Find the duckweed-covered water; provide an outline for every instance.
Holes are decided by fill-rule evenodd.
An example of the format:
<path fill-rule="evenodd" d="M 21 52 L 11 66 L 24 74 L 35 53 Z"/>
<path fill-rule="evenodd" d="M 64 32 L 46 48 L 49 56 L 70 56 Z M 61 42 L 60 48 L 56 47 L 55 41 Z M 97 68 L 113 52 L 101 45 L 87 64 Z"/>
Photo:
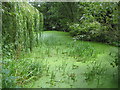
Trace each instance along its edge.
<path fill-rule="evenodd" d="M 37 62 L 42 64 L 41 73 L 40 77 L 30 82 L 26 83 L 27 84 L 23 87 L 40 88 L 114 88 L 118 87 L 117 82 L 118 77 L 117 73 L 118 75 L 117 67 L 118 69 L 117 61 L 118 59 L 117 58 L 118 48 L 116 47 L 111 46 L 99 43 L 83 41 L 79 41 L 75 40 L 71 37 L 70 37 L 69 33 L 64 32 L 52 31 L 46 31 L 41 34 L 42 39 L 41 37 L 40 40 L 40 46 L 36 48 L 34 48 L 33 52 L 27 55 L 26 58 L 32 58 Z"/>

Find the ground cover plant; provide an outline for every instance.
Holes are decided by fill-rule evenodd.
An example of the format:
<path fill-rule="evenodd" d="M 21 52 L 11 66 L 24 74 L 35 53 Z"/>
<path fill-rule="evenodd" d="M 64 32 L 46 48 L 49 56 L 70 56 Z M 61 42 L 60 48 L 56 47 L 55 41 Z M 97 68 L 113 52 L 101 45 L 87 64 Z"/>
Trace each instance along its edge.
<path fill-rule="evenodd" d="M 113 3 L 97 2 L 92 3 L 78 2 L 58 2 L 60 3 L 55 2 L 49 3 L 51 2 L 2 2 L 2 18 L 3 16 L 2 23 L 3 21 L 2 30 L 2 40 L 1 44 L 2 56 L 2 68 L 1 72 L 2 74 L 2 80 L 0 81 L 2 84 L 2 88 L 118 88 L 118 61 L 119 63 L 118 54 L 119 45 L 118 36 L 119 32 L 117 28 L 117 8 L 118 2 Z"/>

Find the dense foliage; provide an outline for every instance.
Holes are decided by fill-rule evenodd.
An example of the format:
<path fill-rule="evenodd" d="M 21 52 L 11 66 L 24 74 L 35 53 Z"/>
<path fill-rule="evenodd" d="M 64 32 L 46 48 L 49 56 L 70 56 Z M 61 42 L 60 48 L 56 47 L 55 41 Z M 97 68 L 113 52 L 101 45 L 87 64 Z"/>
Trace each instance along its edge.
<path fill-rule="evenodd" d="M 95 3 L 88 2 L 90 3 L 82 2 L 63 2 L 45 3 L 41 3 L 33 2 L 35 3 L 30 3 L 34 6 L 40 11 L 44 14 L 44 18 L 45 22 L 44 24 L 45 26 L 45 30 L 55 30 L 60 31 L 58 30 L 65 31 L 70 31 L 71 35 L 74 36 L 78 36 L 76 37 L 77 39 L 93 41 L 97 41 L 110 44 L 117 46 L 119 46 L 118 38 L 119 34 L 118 27 L 118 6 L 117 2 L 93 2 Z"/>
<path fill-rule="evenodd" d="M 35 67 L 41 67 L 38 63 L 36 64 L 30 59 L 29 61 L 29 65 L 31 66 L 25 65 L 28 64 L 26 59 L 24 59 L 24 55 L 28 53 L 28 51 L 32 51 L 34 46 L 39 45 L 39 38 L 41 34 L 41 32 L 43 28 L 43 15 L 35 8 L 29 4 L 25 2 L 3 2 L 2 5 L 2 12 L 3 10 L 2 19 L 2 49 L 3 61 L 3 65 L 2 74 L 3 72 L 2 87 L 5 88 L 7 87 L 12 88 L 17 87 L 16 83 L 17 84 L 18 84 L 17 79 L 21 85 L 27 79 L 32 78 L 30 77 L 34 75 L 26 70 L 33 71 Z M 32 61 L 33 63 L 31 63 Z M 34 63 L 34 65 L 32 64 Z"/>
<path fill-rule="evenodd" d="M 37 46 L 38 42 L 39 36 L 43 26 L 42 25 L 43 23 L 42 14 L 38 12 L 39 11 L 35 9 L 35 8 L 31 6 L 27 3 L 3 3 L 3 11 L 2 18 L 3 16 L 2 34 L 3 38 L 2 36 L 3 43 L 2 48 L 3 52 L 3 56 L 5 55 L 10 56 L 8 55 L 12 56 L 16 56 L 16 58 L 18 58 L 20 54 L 21 51 L 28 51 L 28 50 L 32 51 L 32 49 L 36 44 Z"/>
<path fill-rule="evenodd" d="M 71 2 L 73 3 L 69 2 L 58 2 L 60 3 L 56 2 L 51 2 L 43 3 L 39 2 L 41 3 L 35 2 L 30 3 L 35 7 L 41 12 L 43 13 L 45 22 L 44 21 L 45 30 L 51 30 L 64 31 L 68 31 L 68 26 L 67 24 L 71 22 L 75 22 L 79 21 L 79 17 L 82 16 L 83 12 L 83 8 L 81 7 L 81 3 L 77 2 Z"/>
<path fill-rule="evenodd" d="M 97 41 L 110 44 L 114 45 L 119 46 L 118 38 L 119 34 L 118 25 L 118 8 L 117 3 L 109 3 L 111 2 L 105 3 L 100 3 L 96 2 L 98 3 L 89 3 L 87 4 L 89 5 L 84 8 L 85 12 L 81 18 L 81 22 L 79 23 L 74 23 L 71 25 L 70 26 L 70 30 L 72 31 L 70 31 L 73 36 L 76 35 L 78 40 L 79 37 L 79 39 L 86 40 Z"/>

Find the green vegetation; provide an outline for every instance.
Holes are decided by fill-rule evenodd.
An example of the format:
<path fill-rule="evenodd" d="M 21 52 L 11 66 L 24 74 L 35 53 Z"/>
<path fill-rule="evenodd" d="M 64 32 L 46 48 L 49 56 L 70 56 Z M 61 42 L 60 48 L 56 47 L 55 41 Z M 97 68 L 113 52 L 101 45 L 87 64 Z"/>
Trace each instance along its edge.
<path fill-rule="evenodd" d="M 53 30 L 62 31 L 66 31 L 71 33 L 71 35 L 76 37 L 80 40 L 93 41 L 101 42 L 116 46 L 120 46 L 119 44 L 119 40 L 120 41 L 118 37 L 120 32 L 119 33 L 118 26 L 118 3 L 116 2 L 86 2 L 88 3 L 84 2 L 55 2 L 43 3 L 39 3 L 33 2 L 32 5 L 36 7 L 39 11 L 43 13 L 45 22 L 44 25 L 45 25 L 44 30 Z M 41 7 L 37 7 L 40 5 L 41 5 Z"/>
<path fill-rule="evenodd" d="M 72 39 L 68 33 L 55 31 L 47 31 L 42 33 L 41 41 L 41 45 L 40 47 L 36 47 L 32 53 L 30 53 L 29 57 L 32 58 L 36 59 L 36 62 L 43 62 L 42 70 L 43 70 L 41 77 L 39 79 L 28 83 L 25 87 L 38 88 L 84 88 L 100 88 L 105 87 L 114 88 L 118 87 L 117 84 L 117 69 L 118 65 L 117 65 L 114 60 L 118 57 L 116 57 L 118 52 L 117 49 L 119 48 L 115 47 L 106 45 L 98 43 L 87 42 L 83 41 L 74 41 L 74 39 Z M 111 52 L 111 56 L 110 54 Z"/>
<path fill-rule="evenodd" d="M 26 65 L 26 64 L 30 64 L 28 63 L 26 63 L 27 60 L 23 59 L 23 60 L 20 58 L 25 56 L 23 55 L 30 51 L 32 51 L 33 47 L 34 47 L 37 45 L 39 45 L 39 40 L 40 34 L 42 30 L 43 26 L 43 18 L 42 13 L 38 13 L 40 12 L 32 6 L 27 3 L 23 2 L 17 3 L 19 2 L 3 2 L 2 5 L 3 14 L 2 15 L 3 19 L 2 32 L 2 45 L 3 63 L 3 87 L 10 87 L 12 88 L 16 86 L 16 79 L 20 79 L 22 81 L 18 81 L 21 83 L 25 78 L 27 79 L 31 77 L 24 76 L 24 74 L 27 74 L 28 76 L 28 71 L 26 71 L 26 69 L 30 70 L 30 66 Z M 36 67 L 39 65 L 34 65 L 36 66 L 31 66 L 32 67 Z M 25 63 L 25 66 L 24 64 Z"/>
<path fill-rule="evenodd" d="M 13 3 L 15 2 L 11 3 L 8 3 L 4 2 L 3 4 L 2 2 L 3 12 L 2 17 L 4 17 L 3 19 L 3 23 L 2 27 L 3 29 L 2 33 L 3 37 L 2 40 L 3 38 L 3 52 L 4 54 L 2 55 L 13 56 L 14 56 L 15 53 L 16 58 L 18 58 L 17 54 L 20 54 L 20 51 L 28 51 L 29 48 L 31 52 L 32 50 L 32 49 L 37 43 L 38 45 L 38 41 L 39 37 L 37 36 L 39 36 L 42 29 L 42 23 L 43 23 L 42 19 L 42 15 L 41 13 L 39 14 L 38 10 L 31 6 L 27 3 Z M 14 54 L 12 55 L 9 54 Z M 14 53 L 11 53 L 12 52 Z"/>
<path fill-rule="evenodd" d="M 120 45 L 118 37 L 119 36 L 118 25 L 117 16 L 118 18 L 118 8 L 117 10 L 118 3 L 102 2 L 87 3 L 85 2 L 25 2 L 2 2 L 2 34 L 2 40 L 1 44 L 2 48 L 2 82 L 2 88 L 118 88 L 118 49 Z"/>

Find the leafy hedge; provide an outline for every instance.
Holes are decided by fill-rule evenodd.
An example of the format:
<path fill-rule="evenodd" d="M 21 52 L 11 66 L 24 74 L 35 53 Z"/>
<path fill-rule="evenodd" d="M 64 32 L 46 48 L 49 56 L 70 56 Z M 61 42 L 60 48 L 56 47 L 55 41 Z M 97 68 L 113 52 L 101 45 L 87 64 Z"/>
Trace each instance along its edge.
<path fill-rule="evenodd" d="M 2 46 L 3 56 L 15 56 L 16 60 L 17 59 L 22 51 L 32 51 L 32 48 L 38 44 L 39 44 L 38 42 L 40 34 L 43 28 L 43 17 L 42 13 L 38 13 L 40 12 L 35 8 L 26 2 L 3 2 L 2 5 L 2 9 L 3 13 L 2 16 L 3 20 L 2 25 Z"/>

